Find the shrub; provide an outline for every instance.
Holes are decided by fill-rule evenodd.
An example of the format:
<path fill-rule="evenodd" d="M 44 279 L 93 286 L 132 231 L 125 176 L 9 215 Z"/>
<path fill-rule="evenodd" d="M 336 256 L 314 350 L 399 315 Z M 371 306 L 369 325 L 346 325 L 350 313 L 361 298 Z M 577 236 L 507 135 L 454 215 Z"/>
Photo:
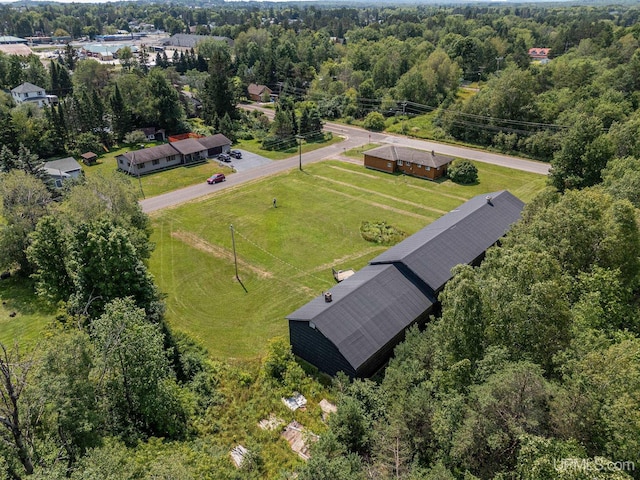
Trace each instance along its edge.
<path fill-rule="evenodd" d="M 131 144 L 144 143 L 147 141 L 147 138 L 143 131 L 139 130 L 135 130 L 126 134 L 124 138 L 124 143 L 131 145 Z"/>
<path fill-rule="evenodd" d="M 83 153 L 88 152 L 100 152 L 102 149 L 102 144 L 98 136 L 90 132 L 85 132 L 77 135 L 74 140 L 74 147 L 72 152 L 74 156 L 79 156 Z"/>
<path fill-rule="evenodd" d="M 363 126 L 369 130 L 376 131 L 380 131 L 384 130 L 385 126 L 385 121 L 384 117 L 381 113 L 377 112 L 370 112 L 365 118 Z"/>
<path fill-rule="evenodd" d="M 406 233 L 390 225 L 383 221 L 379 222 L 370 222 L 366 221 L 361 223 L 360 232 L 362 237 L 367 241 L 382 245 L 392 245 L 402 240 L 406 237 Z"/>
<path fill-rule="evenodd" d="M 463 184 L 472 184 L 477 182 L 478 178 L 478 171 L 476 166 L 468 160 L 462 160 L 451 165 L 448 171 L 449 178 L 456 183 Z"/>

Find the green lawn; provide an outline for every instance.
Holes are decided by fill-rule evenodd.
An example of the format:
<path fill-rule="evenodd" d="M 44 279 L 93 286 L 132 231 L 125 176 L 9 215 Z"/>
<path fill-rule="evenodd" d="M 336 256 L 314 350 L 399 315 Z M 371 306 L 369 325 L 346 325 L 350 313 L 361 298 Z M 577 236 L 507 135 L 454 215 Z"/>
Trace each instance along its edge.
<path fill-rule="evenodd" d="M 0 342 L 11 347 L 16 341 L 23 347 L 33 345 L 42 334 L 46 326 L 54 317 L 55 309 L 41 301 L 35 294 L 31 280 L 16 277 L 0 281 Z"/>
<path fill-rule="evenodd" d="M 140 181 L 145 197 L 150 197 L 188 186 L 203 182 L 213 173 L 221 172 L 227 175 L 233 171 L 230 167 L 220 166 L 218 162 L 213 160 L 208 160 L 205 162 L 193 165 L 176 167 L 169 170 L 144 175 L 140 177 Z M 116 156 L 131 150 L 127 148 L 122 148 L 114 151 L 101 157 L 96 165 L 83 167 L 85 174 L 89 176 L 100 175 L 110 175 L 117 170 Z M 137 177 L 132 177 L 132 181 L 137 185 L 138 180 Z"/>
<path fill-rule="evenodd" d="M 225 166 L 220 166 L 216 160 L 208 160 L 205 162 L 190 166 L 181 166 L 168 170 L 151 173 L 140 177 L 140 181 L 145 198 L 151 197 L 203 182 L 213 173 L 221 172 L 227 175 L 232 173 L 232 169 Z M 123 147 L 102 155 L 95 165 L 82 167 L 87 176 L 110 175 L 117 170 L 116 156 L 130 151 L 131 147 Z M 240 148 L 276 160 L 287 158 L 298 154 L 298 147 L 280 151 L 268 151 L 260 149 L 260 142 L 256 140 L 239 142 L 234 148 Z M 340 137 L 334 136 L 327 140 L 303 142 L 302 149 L 303 153 L 334 144 L 344 140 Z M 138 183 L 137 177 L 132 177 L 132 182 Z M 152 146 L 157 143 L 147 145 Z"/>
<path fill-rule="evenodd" d="M 242 149 L 265 157 L 274 160 L 280 160 L 289 158 L 299 153 L 299 148 L 297 145 L 287 149 L 274 151 L 262 149 L 262 141 L 258 139 L 253 139 L 249 140 L 239 140 L 234 148 Z M 343 138 L 334 135 L 329 138 L 316 141 L 304 141 L 302 144 L 302 153 L 304 153 L 331 145 L 343 141 Z"/>
<path fill-rule="evenodd" d="M 158 245 L 149 263 L 161 290 L 167 294 L 167 317 L 173 326 L 189 333 L 200 340 L 214 357 L 248 359 L 261 355 L 268 338 L 287 334 L 286 315 L 335 285 L 330 268 L 360 268 L 384 249 L 368 243 L 360 237 L 359 226 L 363 220 L 383 220 L 411 234 L 475 195 L 507 188 L 526 202 L 545 186 L 546 177 L 479 163 L 479 184 L 471 186 L 460 186 L 449 181 L 431 182 L 410 177 L 385 174 L 342 162 L 332 161 L 306 166 L 304 172 L 293 171 L 156 214 L 153 219 L 155 229 L 152 240 Z M 230 229 L 232 223 L 234 227 L 240 278 L 244 287 L 235 280 L 232 244 Z M 278 202 L 278 209 L 271 206 L 274 196 Z"/>
<path fill-rule="evenodd" d="M 377 147 L 381 145 L 377 143 L 369 143 L 356 148 L 345 151 L 343 155 L 347 157 L 358 159 L 363 161 L 363 152 Z"/>

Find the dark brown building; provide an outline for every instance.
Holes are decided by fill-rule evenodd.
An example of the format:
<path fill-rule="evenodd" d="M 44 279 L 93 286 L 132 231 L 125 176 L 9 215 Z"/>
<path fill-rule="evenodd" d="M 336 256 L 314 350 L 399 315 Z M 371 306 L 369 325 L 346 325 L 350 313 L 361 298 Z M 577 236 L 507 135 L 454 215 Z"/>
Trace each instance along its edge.
<path fill-rule="evenodd" d="M 436 153 L 433 151 L 429 152 L 400 146 L 386 145 L 364 152 L 364 163 L 365 167 L 390 173 L 400 172 L 405 174 L 434 180 L 446 175 L 448 166 L 455 158 Z"/>
<path fill-rule="evenodd" d="M 438 308 L 438 295 L 452 276 L 451 269 L 458 264 L 478 265 L 484 257 L 486 250 L 497 242 L 519 218 L 524 204 L 506 190 L 474 197 L 460 206 L 370 261 L 368 265 L 324 294 L 312 300 L 288 316 L 292 352 L 332 376 L 341 371 L 352 377 L 368 377 L 374 375 L 390 358 L 396 345 L 403 340 L 406 329 L 415 324 L 422 325 Z"/>

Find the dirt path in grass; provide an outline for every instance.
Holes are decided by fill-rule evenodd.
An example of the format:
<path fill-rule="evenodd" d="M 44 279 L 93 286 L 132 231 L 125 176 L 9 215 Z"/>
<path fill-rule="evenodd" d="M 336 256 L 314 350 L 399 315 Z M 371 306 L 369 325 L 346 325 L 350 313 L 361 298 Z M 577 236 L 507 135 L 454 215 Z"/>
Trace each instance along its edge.
<path fill-rule="evenodd" d="M 329 182 L 348 187 L 349 188 L 385 198 L 394 202 L 407 205 L 437 213 L 442 215 L 448 212 L 443 210 L 429 207 L 418 203 L 400 199 L 396 197 L 361 187 L 358 187 L 351 184 L 326 177 L 317 175 L 313 175 L 316 177 Z"/>
<path fill-rule="evenodd" d="M 232 263 L 234 262 L 233 252 L 219 246 L 210 243 L 199 237 L 198 236 L 188 232 L 178 230 L 171 233 L 171 236 L 196 249 L 212 255 L 220 259 L 226 260 Z M 265 278 L 269 278 L 274 277 L 272 273 L 268 271 L 251 264 L 239 257 L 237 259 L 239 265 L 251 271 L 260 277 Z"/>
<path fill-rule="evenodd" d="M 433 217 L 427 217 L 427 216 L 396 208 L 392 207 L 388 205 L 370 201 L 363 199 L 363 198 L 341 192 L 322 186 L 319 186 L 315 188 L 319 188 L 322 189 L 335 195 L 339 195 L 352 200 L 359 201 L 372 206 L 385 210 L 391 211 L 399 214 L 421 219 L 425 220 L 429 222 L 433 221 Z"/>
<path fill-rule="evenodd" d="M 408 187 L 421 190 L 427 192 L 431 193 L 435 193 L 441 196 L 466 202 L 468 198 L 438 191 L 430 188 L 426 188 L 422 186 L 418 185 L 407 184 Z M 329 168 L 335 169 L 341 171 L 347 172 L 353 174 L 375 179 L 379 179 L 380 177 L 367 173 L 352 170 L 333 165 L 329 165 Z M 362 165 L 362 162 L 351 162 L 358 165 Z M 346 161 L 342 158 L 340 158 L 341 161 Z"/>

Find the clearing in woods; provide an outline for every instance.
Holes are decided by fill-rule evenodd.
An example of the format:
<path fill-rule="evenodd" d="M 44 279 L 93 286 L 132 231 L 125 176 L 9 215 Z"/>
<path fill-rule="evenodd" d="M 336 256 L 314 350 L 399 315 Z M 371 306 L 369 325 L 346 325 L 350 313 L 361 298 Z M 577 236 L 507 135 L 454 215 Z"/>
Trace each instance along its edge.
<path fill-rule="evenodd" d="M 173 327 L 187 332 L 202 342 L 214 357 L 250 359 L 264 354 L 268 339 L 289 332 L 285 316 L 335 284 L 331 269 L 361 268 L 383 250 L 361 238 L 359 230 L 362 221 L 384 221 L 408 233 L 412 234 L 475 195 L 507 189 L 527 203 L 545 187 L 546 177 L 478 162 L 479 182 L 471 186 L 460 186 L 449 181 L 433 182 L 405 176 L 390 175 L 343 162 L 329 161 L 306 166 L 303 172 L 295 170 L 204 199 L 153 214 L 155 251 L 150 260 L 151 269 L 161 290 L 167 294 L 167 317 Z M 236 281 L 230 227 L 232 223 L 234 227 L 240 282 Z M 278 208 L 273 208 L 272 199 L 278 198 Z"/>

